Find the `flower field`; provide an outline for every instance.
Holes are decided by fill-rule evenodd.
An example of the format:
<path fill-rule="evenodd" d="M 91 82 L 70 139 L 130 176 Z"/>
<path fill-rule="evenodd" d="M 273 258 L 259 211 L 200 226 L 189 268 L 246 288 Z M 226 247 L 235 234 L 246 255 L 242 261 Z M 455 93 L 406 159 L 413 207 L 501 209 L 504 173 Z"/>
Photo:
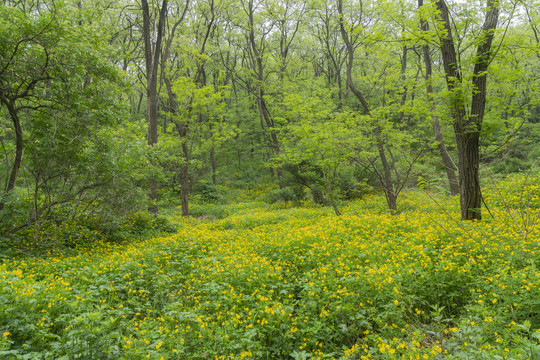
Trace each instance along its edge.
<path fill-rule="evenodd" d="M 446 359 L 540 359 L 540 230 L 533 227 L 540 204 L 538 180 L 513 184 L 510 180 L 486 192 L 485 196 L 491 216 L 485 211 L 485 221 L 467 224 L 458 220 L 458 199 L 444 198 L 435 201 L 422 192 L 407 193 L 400 199 L 401 213 L 393 216 L 385 212 L 384 198 L 375 196 L 346 204 L 339 218 L 328 208 L 270 205 L 254 201 L 225 206 L 229 215 L 220 220 L 173 219 L 179 229 L 175 234 L 120 246 L 100 241 L 82 250 L 78 256 L 10 259 L 0 263 L 0 359 Z"/>

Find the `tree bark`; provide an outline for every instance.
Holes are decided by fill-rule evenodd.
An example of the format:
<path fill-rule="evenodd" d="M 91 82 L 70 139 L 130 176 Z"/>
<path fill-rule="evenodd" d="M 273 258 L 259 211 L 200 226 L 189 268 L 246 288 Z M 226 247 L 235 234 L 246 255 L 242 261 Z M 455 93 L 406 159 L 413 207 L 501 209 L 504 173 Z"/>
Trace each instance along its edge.
<path fill-rule="evenodd" d="M 455 165 L 453 161 L 448 152 L 441 130 L 439 121 L 437 116 L 433 116 L 433 121 L 432 125 L 435 137 L 439 151 L 446 173 L 449 185 L 451 196 L 458 195 L 460 192 L 459 181 L 456 176 L 455 169 Z M 435 105 L 432 105 L 432 112 L 436 111 L 435 110 Z"/>
<path fill-rule="evenodd" d="M 465 103 L 459 88 L 462 83 L 462 78 L 453 40 L 448 8 L 444 0 L 438 0 L 436 4 L 441 16 L 441 21 L 447 34 L 441 38 L 441 49 L 448 90 L 452 95 L 452 99 L 454 123 L 454 130 L 458 149 L 461 216 L 462 220 L 481 220 L 481 203 L 482 199 L 479 175 L 479 138 L 484 114 L 487 91 L 487 71 L 491 56 L 490 52 L 495 30 L 497 26 L 499 14 L 498 6 L 494 0 L 487 0 L 487 10 L 482 30 L 478 37 L 480 43 L 477 48 L 473 73 L 473 85 L 470 115 L 466 115 Z"/>
<path fill-rule="evenodd" d="M 186 133 L 186 128 L 181 124 L 178 128 L 179 136 L 184 139 L 182 144 L 182 148 L 184 163 L 181 168 L 181 202 L 182 216 L 185 217 L 189 216 L 189 149 L 187 144 Z"/>
<path fill-rule="evenodd" d="M 141 0 L 143 16 L 143 29 L 144 49 L 146 66 L 147 86 L 146 92 L 147 102 L 147 111 L 146 111 L 148 126 L 148 145 L 153 146 L 158 142 L 158 94 L 157 90 L 158 76 L 158 68 L 162 47 L 163 34 L 167 12 L 167 0 L 163 0 L 159 14 L 155 44 L 152 43 L 153 32 L 151 22 L 152 21 L 147 0 Z M 148 209 L 157 216 L 158 208 L 156 203 L 158 192 L 158 184 L 157 179 L 150 179 L 149 184 L 149 188 L 150 192 L 149 197 L 152 203 Z"/>
<path fill-rule="evenodd" d="M 216 169 L 215 152 L 214 145 L 212 145 L 210 151 L 210 157 L 212 172 L 212 182 L 214 186 L 217 184 L 216 177 Z"/>
<path fill-rule="evenodd" d="M 430 53 L 429 46 L 426 44 L 422 46 L 424 64 L 425 64 L 426 91 L 430 105 L 433 120 L 432 124 L 434 135 L 438 145 L 439 153 L 443 162 L 447 177 L 451 194 L 456 195 L 460 193 L 459 181 L 458 180 L 455 173 L 455 165 L 448 152 L 442 133 L 438 117 L 435 115 L 436 107 L 434 99 L 434 92 L 432 84 L 432 63 Z M 421 20 L 420 24 L 421 30 L 426 32 L 430 30 L 427 21 Z M 423 6 L 423 0 L 418 0 L 418 7 Z"/>
<path fill-rule="evenodd" d="M 189 148 L 187 142 L 187 126 L 183 123 L 174 118 L 174 117 L 178 110 L 178 105 L 172 88 L 172 84 L 170 80 L 166 75 L 163 79 L 168 94 L 170 106 L 168 110 L 171 115 L 171 121 L 174 123 L 179 136 L 182 141 L 182 148 L 183 162 L 180 168 L 180 184 L 181 188 L 180 192 L 182 216 L 185 217 L 189 216 Z M 191 107 L 188 112 L 191 114 Z"/>
<path fill-rule="evenodd" d="M 336 50 L 332 51 L 332 47 L 331 45 L 335 42 L 330 38 L 331 32 L 330 24 L 331 18 L 328 7 L 327 9 L 326 7 L 324 15 L 320 15 L 320 19 L 323 21 L 324 25 L 323 32 L 324 30 L 324 36 L 318 36 L 320 41 L 325 45 L 327 58 L 331 60 L 332 63 L 328 62 L 328 81 L 330 86 L 333 76 L 336 80 L 338 85 L 338 103 L 337 110 L 341 111 L 343 106 L 343 90 L 341 70 L 342 70 L 342 63 L 341 50 Z M 334 51 L 338 53 L 334 55 Z"/>
<path fill-rule="evenodd" d="M 11 191 L 14 189 L 18 173 L 22 162 L 23 144 L 22 130 L 21 123 L 15 108 L 14 101 L 7 102 L 1 101 L 6 105 L 15 129 L 15 143 L 16 147 L 14 163 L 13 164 L 8 182 L 5 191 L 6 193 Z"/>

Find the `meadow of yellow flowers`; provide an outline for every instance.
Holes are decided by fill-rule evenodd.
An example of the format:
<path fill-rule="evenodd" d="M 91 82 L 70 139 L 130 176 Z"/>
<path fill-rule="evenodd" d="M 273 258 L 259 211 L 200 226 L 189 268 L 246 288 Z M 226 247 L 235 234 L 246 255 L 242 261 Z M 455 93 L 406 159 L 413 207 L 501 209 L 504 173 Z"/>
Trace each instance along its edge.
<path fill-rule="evenodd" d="M 126 245 L 114 245 L 104 240 L 84 245 L 78 255 L 9 259 L 0 264 L 0 359 L 13 359 L 540 359 L 540 224 L 535 224 L 540 206 L 540 185 L 537 179 L 513 178 L 485 191 L 486 209 L 483 222 L 460 222 L 457 199 L 411 191 L 400 198 L 400 214 L 387 214 L 384 197 L 374 196 L 345 204 L 342 216 L 336 217 L 331 209 L 308 205 L 297 207 L 252 201 L 227 205 L 229 216 L 217 220 L 173 219 L 179 230 L 171 235 L 149 238 Z"/>

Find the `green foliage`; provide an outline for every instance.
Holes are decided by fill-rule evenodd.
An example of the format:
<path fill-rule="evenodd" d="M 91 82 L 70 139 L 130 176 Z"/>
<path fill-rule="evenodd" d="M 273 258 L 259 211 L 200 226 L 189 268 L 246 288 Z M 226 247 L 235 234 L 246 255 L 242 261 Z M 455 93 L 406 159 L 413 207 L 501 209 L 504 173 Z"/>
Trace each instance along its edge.
<path fill-rule="evenodd" d="M 537 230 L 527 239 L 498 219 L 506 211 L 498 205 L 491 209 L 497 219 L 474 223 L 458 223 L 420 192 L 404 194 L 403 202 L 417 205 L 395 216 L 386 213 L 383 197 L 373 196 L 347 203 L 342 217 L 335 217 L 328 208 L 305 208 L 273 209 L 256 202 L 225 205 L 207 204 L 193 206 L 202 214 L 226 212 L 228 217 L 206 221 L 176 217 L 177 232 L 164 236 L 148 232 L 145 239 L 120 246 L 97 239 L 93 246 L 72 256 L 58 251 L 54 257 L 4 260 L 0 266 L 0 285 L 4 290 L 0 298 L 0 354 L 5 357 L 98 358 L 103 359 L 177 356 L 195 359 L 219 358 L 225 354 L 240 358 L 333 358 L 356 359 L 369 353 L 381 359 L 417 357 L 431 359 L 501 358 L 532 359 L 539 354 L 538 260 L 539 248 Z M 90 231 L 82 232 L 78 224 L 65 224 L 56 229 L 42 229 L 35 236 L 75 241 L 72 235 L 102 236 Z M 126 231 L 143 233 L 159 225 L 152 217 L 140 212 L 126 221 Z M 458 207 L 457 199 L 440 197 L 439 204 L 450 210 Z M 501 184 L 504 194 L 514 188 Z"/>
<path fill-rule="evenodd" d="M 0 227 L 2 234 L 9 235 L 27 226 L 78 220 L 97 216 L 104 222 L 115 222 L 130 213 L 146 207 L 145 196 L 141 186 L 147 187 L 147 175 L 152 169 L 148 166 L 146 144 L 132 137 L 135 131 L 131 125 L 126 123 L 127 111 L 124 93 L 127 89 L 120 70 L 108 61 L 109 46 L 104 38 L 95 36 L 95 30 L 90 22 L 84 24 L 77 19 L 82 13 L 64 4 L 45 8 L 38 13 L 32 14 L 4 4 L 0 8 L 2 56 L 0 60 L 3 70 L 0 76 L 2 96 L 2 113 L 11 106 L 17 110 L 10 110 L 9 116 L 1 120 L 6 127 L 1 144 L 7 141 L 12 145 L 2 147 L 5 160 L 1 167 L 1 174 L 10 174 L 14 166 L 14 140 L 17 120 L 22 128 L 22 163 L 14 190 L 6 189 L 2 196 Z"/>
<path fill-rule="evenodd" d="M 104 221 L 99 217 L 79 219 L 56 223 L 52 222 L 45 222 L 25 227 L 9 238 L 0 238 L 0 259 L 19 258 L 26 256 L 37 257 L 69 256 L 76 255 L 103 244 L 116 244 L 120 245 L 135 242 L 144 237 L 174 232 L 178 229 L 166 216 L 155 217 L 147 212 L 135 212 L 124 218 L 116 218 L 112 221 Z"/>
<path fill-rule="evenodd" d="M 231 213 L 230 209 L 227 206 L 214 204 L 192 204 L 190 210 L 190 215 L 193 217 L 198 218 L 202 220 L 209 220 L 222 219 L 230 215 Z"/>
<path fill-rule="evenodd" d="M 270 204 L 281 202 L 285 203 L 290 202 L 298 203 L 301 200 L 292 188 L 284 188 L 282 189 L 277 189 L 270 191 L 267 197 L 266 201 Z"/>
<path fill-rule="evenodd" d="M 221 193 L 219 188 L 209 182 L 205 181 L 202 181 L 197 184 L 196 192 L 200 195 L 200 200 L 205 203 L 214 203 L 219 201 L 221 197 Z"/>
<path fill-rule="evenodd" d="M 343 1 L 345 28 L 356 27 L 350 34 L 355 50 L 352 79 L 371 109 L 359 104 L 345 80 L 347 60 L 335 2 L 258 2 L 250 25 L 246 1 L 192 3 L 179 23 L 182 4 L 171 4 L 165 38 L 171 40 L 169 60 L 160 62 L 160 79 L 170 78 L 179 107 L 172 113 L 165 85 L 160 96 L 160 141 L 152 148 L 147 147 L 142 80 L 146 79 L 134 24 L 140 23 L 140 11 L 120 4 L 3 2 L 0 6 L 0 97 L 19 92 L 15 103 L 22 127 L 23 161 L 14 190 L 4 191 L 16 156 L 16 130 L 5 98 L 0 109 L 0 236 L 0 259 L 0 358 L 115 359 L 163 358 L 344 359 L 380 358 L 533 359 L 538 356 L 539 318 L 538 176 L 504 175 L 534 169 L 540 156 L 538 30 L 539 18 L 535 5 L 500 2 L 503 23 L 509 27 L 496 33 L 497 52 L 487 71 L 489 91 L 481 137 L 483 167 L 504 180 L 485 186 L 484 199 L 492 216 L 479 223 L 463 224 L 451 217 L 458 209 L 457 200 L 442 196 L 445 176 L 430 123 L 437 117 L 452 157 L 457 150 L 450 130 L 453 105 L 470 103 L 474 91 L 471 80 L 484 12 L 477 3 L 450 3 L 463 81 L 449 92 L 440 60 L 433 63 L 434 77 L 425 80 L 421 46 L 428 44 L 435 60 L 439 57 L 440 40 L 444 35 L 434 1 L 417 10 L 415 3 Z M 387 154 L 396 191 L 416 185 L 424 190 L 404 194 L 395 217 L 386 213 L 385 199 L 372 191 L 381 186 L 380 146 Z M 190 218 L 177 217 L 180 169 L 188 165 L 192 201 Z M 148 179 L 160 181 L 160 211 L 171 217 L 156 217 L 146 212 Z M 216 160 L 217 186 L 210 184 L 209 156 L 211 148 Z M 259 55 L 245 47 L 252 29 Z M 430 31 L 419 30 L 420 18 L 430 23 Z M 424 94 L 427 84 L 434 86 L 433 99 Z M 377 143 L 373 124 L 380 126 L 381 143 Z M 262 73 L 253 65 L 261 59 Z M 426 196 L 437 198 L 437 207 Z M 279 168 L 286 174 L 276 179 Z"/>

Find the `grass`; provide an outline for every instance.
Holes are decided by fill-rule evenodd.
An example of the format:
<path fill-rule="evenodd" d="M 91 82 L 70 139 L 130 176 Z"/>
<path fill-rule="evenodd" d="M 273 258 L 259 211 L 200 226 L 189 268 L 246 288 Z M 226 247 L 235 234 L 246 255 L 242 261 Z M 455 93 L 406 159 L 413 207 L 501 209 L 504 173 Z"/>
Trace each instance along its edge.
<path fill-rule="evenodd" d="M 383 198 L 375 196 L 345 204 L 342 217 L 336 217 L 329 208 L 270 205 L 255 201 L 223 205 L 195 205 L 193 209 L 215 215 L 204 220 L 170 217 L 178 231 L 170 235 L 151 237 L 125 245 L 115 245 L 99 240 L 79 249 L 78 255 L 10 259 L 0 264 L 0 357 L 8 359 L 406 359 L 540 359 L 540 235 L 529 220 L 524 237 L 523 197 L 516 195 L 521 179 L 512 179 L 516 184 L 501 183 L 499 187 L 485 192 L 492 216 L 481 222 L 464 223 L 456 219 L 458 200 L 437 196 L 438 206 L 423 192 L 408 192 L 400 201 L 402 212 L 394 217 L 386 213 Z M 528 212 L 538 213 L 538 181 L 527 182 Z M 509 201 L 495 201 L 505 196 Z"/>

